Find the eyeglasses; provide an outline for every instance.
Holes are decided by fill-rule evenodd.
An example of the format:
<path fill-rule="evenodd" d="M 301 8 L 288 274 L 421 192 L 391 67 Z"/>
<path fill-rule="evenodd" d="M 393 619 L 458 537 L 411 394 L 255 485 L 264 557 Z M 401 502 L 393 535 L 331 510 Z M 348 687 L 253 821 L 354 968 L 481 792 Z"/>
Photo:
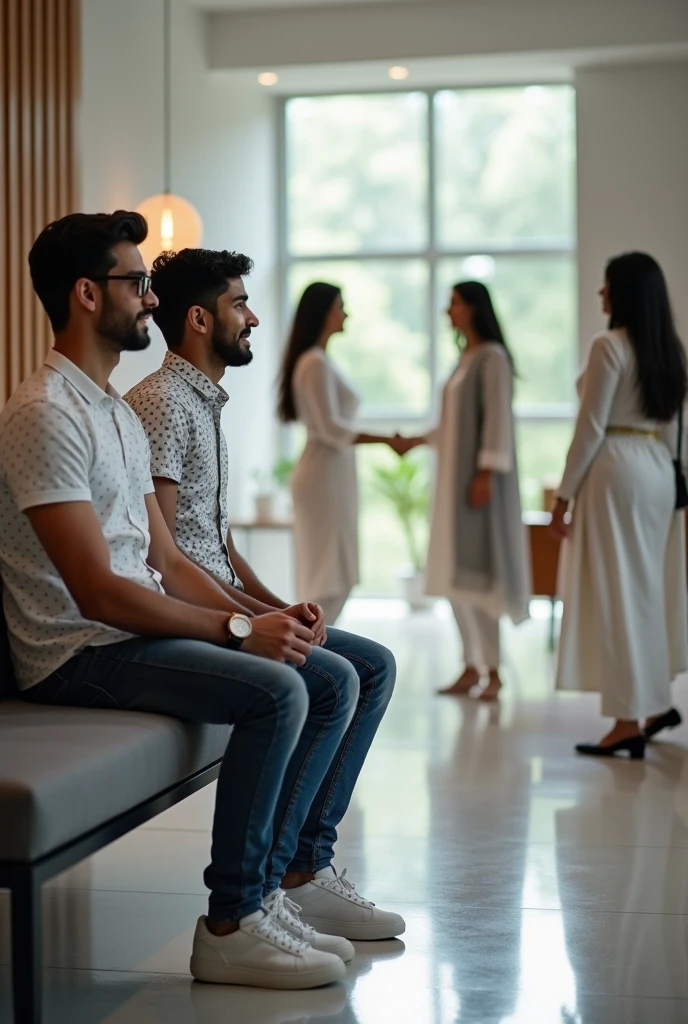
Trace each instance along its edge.
<path fill-rule="evenodd" d="M 137 295 L 141 297 L 145 296 L 150 290 L 152 282 L 151 276 L 147 274 L 132 273 L 123 275 L 109 275 L 89 278 L 94 281 L 126 280 L 135 281 L 137 284 Z"/>

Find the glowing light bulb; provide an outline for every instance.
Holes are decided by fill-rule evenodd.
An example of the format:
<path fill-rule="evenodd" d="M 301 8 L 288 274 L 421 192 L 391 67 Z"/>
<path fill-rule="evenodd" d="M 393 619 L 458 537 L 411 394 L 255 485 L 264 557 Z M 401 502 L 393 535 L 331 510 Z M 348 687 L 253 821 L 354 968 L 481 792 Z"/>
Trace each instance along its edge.
<path fill-rule="evenodd" d="M 264 86 L 273 86 L 277 84 L 279 80 L 279 78 L 277 74 L 273 72 L 264 72 L 259 74 L 257 79 L 260 84 Z"/>
<path fill-rule="evenodd" d="M 388 76 L 394 80 L 406 80 L 410 75 L 410 71 L 407 67 L 401 66 L 394 66 L 388 69 Z"/>
<path fill-rule="evenodd" d="M 161 246 L 163 250 L 173 248 L 174 234 L 174 219 L 172 210 L 168 207 L 162 210 L 160 225 L 160 232 Z"/>
<path fill-rule="evenodd" d="M 144 263 L 149 267 L 161 251 L 173 249 L 196 248 L 202 243 L 203 227 L 199 213 L 188 201 L 173 193 L 165 192 L 147 198 L 136 210 L 145 217 L 149 226 L 148 237 L 139 247 Z"/>

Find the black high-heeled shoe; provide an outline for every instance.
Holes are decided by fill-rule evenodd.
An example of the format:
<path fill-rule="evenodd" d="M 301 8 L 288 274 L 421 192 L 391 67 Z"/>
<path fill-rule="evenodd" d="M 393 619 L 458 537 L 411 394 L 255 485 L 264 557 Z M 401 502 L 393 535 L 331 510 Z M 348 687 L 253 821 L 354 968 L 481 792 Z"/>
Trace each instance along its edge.
<path fill-rule="evenodd" d="M 643 735 L 628 738 L 609 745 L 579 744 L 575 748 L 578 753 L 583 755 L 601 757 L 612 757 L 621 752 L 628 751 L 631 760 L 639 760 L 644 759 L 645 752 L 646 740 Z"/>
<path fill-rule="evenodd" d="M 682 716 L 676 708 L 672 708 L 665 713 L 654 720 L 652 724 L 646 725 L 643 731 L 645 738 L 649 740 L 662 730 L 668 728 L 672 729 L 678 727 L 682 722 Z"/>

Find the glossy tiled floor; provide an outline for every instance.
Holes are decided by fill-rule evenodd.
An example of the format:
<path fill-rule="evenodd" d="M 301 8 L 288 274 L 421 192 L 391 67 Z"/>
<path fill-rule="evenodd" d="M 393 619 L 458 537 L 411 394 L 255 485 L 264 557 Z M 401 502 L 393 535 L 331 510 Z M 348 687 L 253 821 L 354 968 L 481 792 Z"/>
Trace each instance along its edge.
<path fill-rule="evenodd" d="M 367 895 L 406 914 L 408 926 L 404 941 L 359 945 L 346 984 L 299 995 L 193 985 L 186 969 L 195 918 L 205 909 L 201 873 L 206 862 L 213 793 L 209 788 L 53 882 L 46 899 L 46 1024 L 318 1024 L 687 1024 L 688 1009 L 688 728 L 653 746 L 645 763 L 594 762 L 573 757 L 573 742 L 600 736 L 596 696 L 551 695 L 551 663 L 545 649 L 546 622 L 534 621 L 509 635 L 508 687 L 499 708 L 435 698 L 431 691 L 457 673 L 459 648 L 446 608 L 410 617 L 395 602 L 351 602 L 344 625 L 377 638 L 395 649 L 400 669 L 397 693 L 366 767 L 342 831 L 337 860 Z M 0 964 L 8 964 L 7 897 L 0 895 Z M 0 966 L 0 1021 L 9 1021 L 8 971 Z M 677 703 L 688 708 L 688 685 L 677 685 Z"/>

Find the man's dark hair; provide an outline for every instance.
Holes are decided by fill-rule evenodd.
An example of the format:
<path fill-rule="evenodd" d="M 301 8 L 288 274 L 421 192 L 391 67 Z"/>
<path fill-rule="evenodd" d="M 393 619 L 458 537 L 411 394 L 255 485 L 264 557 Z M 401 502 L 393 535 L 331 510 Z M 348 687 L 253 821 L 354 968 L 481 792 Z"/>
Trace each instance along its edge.
<path fill-rule="evenodd" d="M 160 304 L 153 310 L 153 318 L 161 331 L 169 348 L 174 349 L 180 346 L 183 341 L 187 311 L 194 305 L 201 306 L 213 315 L 217 315 L 217 302 L 220 296 L 228 290 L 230 280 L 248 275 L 253 267 L 253 261 L 245 255 L 235 252 L 188 248 L 176 252 L 164 252 L 154 260 L 151 274 L 153 290 Z"/>
<path fill-rule="evenodd" d="M 146 219 L 138 213 L 119 210 L 111 214 L 100 213 L 96 214 L 73 213 L 51 223 L 38 236 L 30 251 L 28 259 L 34 289 L 44 307 L 54 332 L 58 332 L 66 327 L 69 319 L 69 295 L 78 279 L 105 276 L 118 262 L 112 251 L 115 245 L 126 240 L 138 246 L 146 239 L 148 229 Z"/>

